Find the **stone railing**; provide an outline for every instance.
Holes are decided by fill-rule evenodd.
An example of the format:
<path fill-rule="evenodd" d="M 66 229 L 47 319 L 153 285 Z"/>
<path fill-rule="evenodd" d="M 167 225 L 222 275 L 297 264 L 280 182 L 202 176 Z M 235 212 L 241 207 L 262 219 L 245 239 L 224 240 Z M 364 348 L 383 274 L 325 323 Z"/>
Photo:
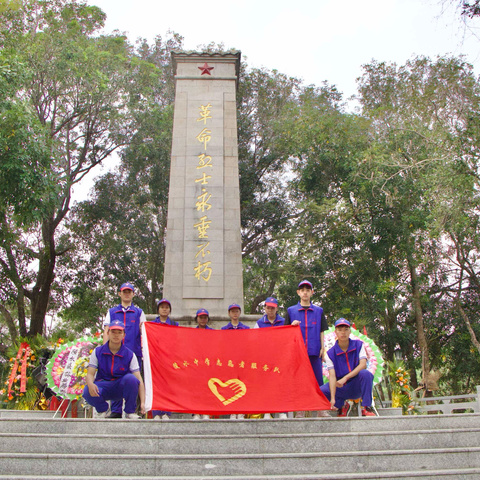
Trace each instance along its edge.
<path fill-rule="evenodd" d="M 413 402 L 416 410 L 422 413 L 438 413 L 449 414 L 457 412 L 458 413 L 480 413 L 480 386 L 476 386 L 476 393 L 461 395 L 433 397 L 414 397 Z"/>

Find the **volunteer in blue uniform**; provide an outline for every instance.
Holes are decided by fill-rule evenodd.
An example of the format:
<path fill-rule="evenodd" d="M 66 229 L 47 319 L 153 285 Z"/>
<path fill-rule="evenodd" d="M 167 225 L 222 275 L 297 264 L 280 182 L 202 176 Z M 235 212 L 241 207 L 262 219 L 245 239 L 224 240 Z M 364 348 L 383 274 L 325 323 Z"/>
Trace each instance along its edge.
<path fill-rule="evenodd" d="M 265 301 L 265 315 L 256 322 L 254 329 L 261 328 L 268 328 L 272 327 L 281 326 L 285 324 L 285 319 L 278 314 L 278 302 L 276 298 L 272 297 L 268 297 Z M 287 413 L 283 412 L 278 414 L 280 419 L 287 419 Z M 263 416 L 264 419 L 269 419 L 273 418 L 272 414 L 266 412 Z"/>
<path fill-rule="evenodd" d="M 254 328 L 265 328 L 277 326 L 281 326 L 285 324 L 285 319 L 278 314 L 278 301 L 273 297 L 268 297 L 265 301 L 265 315 L 256 322 Z"/>
<path fill-rule="evenodd" d="M 172 309 L 170 301 L 164 298 L 157 303 L 157 312 L 158 316 L 151 323 L 158 323 L 164 325 L 179 326 L 178 322 L 171 320 L 169 316 L 171 313 Z M 171 416 L 172 412 L 159 410 L 152 410 L 152 418 L 155 420 L 169 420 Z"/>
<path fill-rule="evenodd" d="M 328 329 L 328 325 L 322 308 L 311 303 L 311 298 L 314 293 L 312 284 L 306 280 L 302 280 L 298 286 L 297 293 L 300 299 L 297 305 L 292 306 L 287 309 L 288 316 L 285 324 L 289 323 L 293 326 L 300 326 L 302 334 L 312 368 L 319 386 L 323 385 L 323 366 L 322 368 L 324 349 L 324 331 Z"/>
<path fill-rule="evenodd" d="M 214 329 L 208 326 L 208 322 L 210 321 L 209 312 L 205 309 L 201 309 L 197 310 L 196 314 L 195 319 L 197 323 L 197 329 L 214 330 Z"/>
<path fill-rule="evenodd" d="M 108 339 L 106 343 L 96 348 L 92 353 L 87 370 L 86 383 L 83 394 L 86 401 L 96 409 L 98 413 L 97 417 L 105 418 L 108 408 L 107 400 L 117 401 L 121 404 L 125 399 L 125 417 L 129 419 L 140 418 L 135 413 L 137 405 L 137 396 L 140 396 L 140 413 L 145 414 L 145 390 L 137 357 L 130 349 L 123 344 L 125 333 L 123 322 L 115 319 L 108 327 L 107 334 Z"/>
<path fill-rule="evenodd" d="M 160 300 L 157 304 L 157 312 L 158 316 L 151 322 L 170 325 L 175 326 L 179 326 L 178 322 L 171 320 L 169 316 L 171 313 L 172 309 L 170 301 L 164 298 Z"/>
<path fill-rule="evenodd" d="M 228 310 L 228 314 L 230 318 L 230 322 L 226 325 L 221 328 L 221 330 L 238 330 L 247 329 L 251 328 L 244 324 L 239 321 L 241 313 L 241 308 L 239 304 L 233 304 L 229 305 Z M 229 419 L 244 419 L 245 415 L 243 414 L 231 414 Z"/>
<path fill-rule="evenodd" d="M 247 329 L 251 328 L 239 321 L 241 313 L 241 309 L 240 305 L 236 304 L 231 304 L 228 308 L 228 314 L 231 321 L 226 325 L 221 328 L 222 330 L 239 329 Z"/>
<path fill-rule="evenodd" d="M 121 303 L 115 307 L 109 309 L 103 323 L 104 327 L 103 339 L 105 344 L 107 340 L 107 334 L 110 323 L 116 320 L 120 320 L 124 326 L 125 330 L 124 345 L 134 352 L 138 360 L 141 368 L 142 360 L 141 337 L 141 324 L 147 320 L 142 309 L 133 305 L 134 287 L 131 283 L 123 283 L 119 290 L 119 295 Z M 111 418 L 121 418 L 122 414 L 122 406 L 121 402 L 113 402 L 111 409 Z"/>
<path fill-rule="evenodd" d="M 208 310 L 204 308 L 199 308 L 196 313 L 195 319 L 197 323 L 197 329 L 204 329 L 208 330 L 209 329 L 214 330 L 206 324 L 210 319 Z M 192 416 L 193 420 L 201 420 L 199 419 L 209 420 L 210 416 L 206 414 L 203 415 L 199 414 L 193 414 Z"/>
<path fill-rule="evenodd" d="M 335 322 L 335 332 L 337 340 L 334 346 L 328 350 L 326 357 L 327 366 L 329 373 L 329 382 L 320 388 L 330 402 L 332 409 L 339 409 L 338 416 L 346 416 L 350 407 L 346 400 L 362 398 L 362 416 L 375 416 L 372 406 L 373 374 L 366 369 L 367 363 L 367 357 L 364 343 L 360 340 L 350 338 L 351 327 L 348 320 L 341 318 Z"/>

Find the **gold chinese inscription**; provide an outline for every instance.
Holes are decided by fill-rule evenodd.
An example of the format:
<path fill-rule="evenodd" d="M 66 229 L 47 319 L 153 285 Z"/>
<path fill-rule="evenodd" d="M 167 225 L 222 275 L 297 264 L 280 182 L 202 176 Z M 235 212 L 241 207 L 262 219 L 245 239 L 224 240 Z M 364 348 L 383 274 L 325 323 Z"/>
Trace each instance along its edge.
<path fill-rule="evenodd" d="M 208 191 L 208 186 L 215 173 L 212 158 L 207 151 L 209 143 L 212 139 L 212 130 L 207 125 L 207 121 L 212 121 L 212 106 L 209 101 L 206 105 L 200 105 L 199 110 L 199 115 L 195 122 L 203 122 L 204 128 L 196 135 L 196 139 L 203 147 L 204 152 L 197 156 L 198 162 L 196 166 L 196 170 L 203 170 L 196 175 L 195 179 L 195 183 L 202 185 L 201 193 L 196 198 L 195 207 L 197 212 L 206 215 L 199 216 L 197 221 L 193 224 L 193 228 L 197 230 L 197 240 L 203 240 L 209 238 L 207 230 L 210 228 L 212 222 L 205 213 L 211 210 L 214 205 L 212 202 L 212 194 Z M 194 257 L 197 261 L 193 267 L 193 274 L 197 280 L 208 283 L 213 273 L 212 266 L 212 262 L 208 259 L 213 252 L 207 248 L 211 242 L 199 242 L 197 245 L 197 250 Z M 200 255 L 202 261 L 197 259 Z M 208 173 L 203 169 L 209 169 Z"/>

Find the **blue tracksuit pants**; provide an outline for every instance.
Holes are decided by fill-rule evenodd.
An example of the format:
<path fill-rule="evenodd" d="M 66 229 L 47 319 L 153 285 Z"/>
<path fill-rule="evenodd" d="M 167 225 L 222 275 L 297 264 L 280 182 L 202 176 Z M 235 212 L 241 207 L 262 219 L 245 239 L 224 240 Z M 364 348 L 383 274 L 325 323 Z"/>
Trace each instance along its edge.
<path fill-rule="evenodd" d="M 87 402 L 91 405 L 100 413 L 104 412 L 108 410 L 108 405 L 107 400 L 118 401 L 120 402 L 125 400 L 125 413 L 134 413 L 136 409 L 138 391 L 140 382 L 132 373 L 128 373 L 120 378 L 112 381 L 108 381 L 102 380 L 94 382 L 97 386 L 99 390 L 99 397 L 92 397 L 89 392 L 88 386 L 85 386 L 83 396 Z"/>
<path fill-rule="evenodd" d="M 335 407 L 340 408 L 343 406 L 346 400 L 362 398 L 362 404 L 364 407 L 368 407 L 372 406 L 373 374 L 365 369 L 360 371 L 358 375 L 349 380 L 343 387 L 339 388 L 337 386 L 335 397 Z M 331 397 L 330 392 L 329 383 L 324 384 L 326 385 L 321 386 L 321 390 L 330 402 Z"/>

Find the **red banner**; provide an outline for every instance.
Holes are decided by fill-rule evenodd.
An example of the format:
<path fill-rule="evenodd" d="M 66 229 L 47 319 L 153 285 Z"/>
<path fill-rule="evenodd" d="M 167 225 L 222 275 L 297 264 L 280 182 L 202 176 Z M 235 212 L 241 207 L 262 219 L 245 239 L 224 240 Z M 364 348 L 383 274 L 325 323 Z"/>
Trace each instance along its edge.
<path fill-rule="evenodd" d="M 206 330 L 184 327 L 177 327 L 147 322 L 143 324 L 143 351 L 147 409 L 206 414 L 263 413 L 330 409 L 330 404 L 319 388 L 309 361 L 300 330 L 289 326 L 261 329 L 239 330 Z"/>

